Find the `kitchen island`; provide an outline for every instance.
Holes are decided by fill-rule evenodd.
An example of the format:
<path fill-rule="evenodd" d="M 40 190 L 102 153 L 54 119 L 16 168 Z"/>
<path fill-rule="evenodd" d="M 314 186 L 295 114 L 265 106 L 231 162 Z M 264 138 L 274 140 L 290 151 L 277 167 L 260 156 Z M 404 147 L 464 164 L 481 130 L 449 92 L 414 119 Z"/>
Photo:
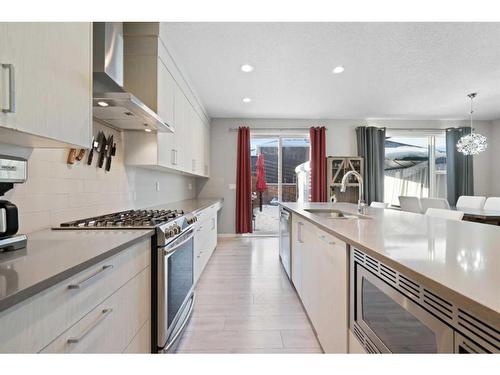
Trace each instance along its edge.
<path fill-rule="evenodd" d="M 473 323 L 487 331 L 494 345 L 499 346 L 500 310 L 500 293 L 498 289 L 500 282 L 500 255 L 498 251 L 500 242 L 500 228 L 476 223 L 454 221 L 428 217 L 423 215 L 392 210 L 366 207 L 363 215 L 358 215 L 356 205 L 344 203 L 281 203 L 282 208 L 292 212 L 292 280 L 294 280 L 294 246 L 303 250 L 299 257 L 303 258 L 308 250 L 318 248 L 321 244 L 336 243 L 335 252 L 337 256 L 346 248 L 345 260 L 347 277 L 353 278 L 349 273 L 349 266 L 356 250 L 361 258 L 366 255 L 369 262 L 377 267 L 399 274 L 416 285 L 415 300 L 419 298 L 420 288 L 422 293 L 428 291 L 439 297 L 438 306 L 444 311 L 449 309 L 450 320 L 460 325 L 460 312 L 472 317 Z M 301 271 L 301 289 L 308 277 L 303 269 L 296 269 L 295 276 Z M 345 306 L 350 316 L 348 320 L 353 321 L 353 310 L 346 301 Z M 353 291 L 349 286 L 353 280 L 347 280 L 345 285 L 352 300 Z M 307 236 L 307 225 L 316 230 L 315 235 Z M 330 214 L 336 210 L 340 212 L 340 218 Z M 323 239 L 314 244 L 313 237 Z M 307 299 L 314 300 L 306 296 L 305 307 L 307 311 Z M 339 239 L 345 246 L 338 246 Z M 444 317 L 439 316 L 440 320 L 446 321 Z M 326 237 L 334 237 L 333 242 Z M 486 328 L 482 327 L 483 322 L 487 324 Z M 321 342 L 321 333 L 318 334 Z"/>

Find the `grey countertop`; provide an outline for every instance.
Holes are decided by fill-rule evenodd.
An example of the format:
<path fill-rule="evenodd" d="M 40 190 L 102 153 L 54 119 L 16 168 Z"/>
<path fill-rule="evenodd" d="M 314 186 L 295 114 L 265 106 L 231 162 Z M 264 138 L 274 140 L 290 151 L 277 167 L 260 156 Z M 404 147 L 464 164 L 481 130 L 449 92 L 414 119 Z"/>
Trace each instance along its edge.
<path fill-rule="evenodd" d="M 28 243 L 25 249 L 0 254 L 0 312 L 52 286 L 109 257 L 154 234 L 154 229 L 110 230 L 52 230 L 48 229 L 28 234 Z M 217 203 L 222 203 L 222 199 L 191 199 L 158 206 L 154 208 L 182 209 L 187 213 L 196 212 Z"/>
<path fill-rule="evenodd" d="M 357 213 L 356 205 L 343 203 L 282 203 L 281 205 L 297 214 L 342 240 L 374 257 L 428 287 L 456 301 L 463 307 L 483 316 L 494 323 L 500 324 L 500 227 L 491 225 L 428 217 L 424 215 L 393 210 L 367 207 L 365 213 L 368 219 L 331 219 L 312 214 L 304 209 L 327 208 L 335 208 L 346 212 Z"/>
<path fill-rule="evenodd" d="M 185 213 L 195 213 L 199 211 L 209 207 L 217 203 L 222 204 L 223 200 L 222 198 L 197 198 L 193 199 L 185 200 L 147 207 L 147 209 L 179 209 L 184 210 Z"/>

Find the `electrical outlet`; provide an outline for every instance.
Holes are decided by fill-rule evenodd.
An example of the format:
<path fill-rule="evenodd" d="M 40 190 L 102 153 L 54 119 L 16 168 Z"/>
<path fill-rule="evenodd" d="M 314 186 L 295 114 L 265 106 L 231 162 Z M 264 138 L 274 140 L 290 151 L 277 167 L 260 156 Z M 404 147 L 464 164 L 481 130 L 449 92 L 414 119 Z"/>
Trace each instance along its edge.
<path fill-rule="evenodd" d="M 158 191 L 159 193 L 160 189 L 160 182 L 158 181 L 156 181 L 156 191 Z"/>
<path fill-rule="evenodd" d="M 229 184 L 229 189 L 232 190 L 236 190 L 236 184 Z"/>
<path fill-rule="evenodd" d="M 188 189 L 191 190 L 192 190 L 192 183 L 188 183 Z"/>

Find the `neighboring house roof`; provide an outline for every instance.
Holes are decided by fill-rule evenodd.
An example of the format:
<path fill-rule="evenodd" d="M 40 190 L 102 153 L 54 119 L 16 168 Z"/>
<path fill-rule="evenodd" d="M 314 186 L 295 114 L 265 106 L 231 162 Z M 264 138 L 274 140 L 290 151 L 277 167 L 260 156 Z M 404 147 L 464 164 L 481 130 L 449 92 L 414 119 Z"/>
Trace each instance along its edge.
<path fill-rule="evenodd" d="M 391 140 L 385 140 L 385 162 L 384 169 L 386 170 L 410 168 L 421 163 L 425 163 L 428 159 L 428 148 L 419 146 L 396 142 Z M 446 151 L 441 149 L 436 149 L 436 164 L 446 164 Z"/>

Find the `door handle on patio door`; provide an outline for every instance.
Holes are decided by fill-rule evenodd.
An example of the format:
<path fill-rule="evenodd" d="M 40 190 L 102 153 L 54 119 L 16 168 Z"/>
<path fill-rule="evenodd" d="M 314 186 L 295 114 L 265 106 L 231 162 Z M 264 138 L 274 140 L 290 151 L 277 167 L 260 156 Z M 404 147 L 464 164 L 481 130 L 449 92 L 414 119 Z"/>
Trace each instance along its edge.
<path fill-rule="evenodd" d="M 304 224 L 302 222 L 298 222 L 297 225 L 297 240 L 299 243 L 303 243 L 302 236 L 302 228 Z"/>

